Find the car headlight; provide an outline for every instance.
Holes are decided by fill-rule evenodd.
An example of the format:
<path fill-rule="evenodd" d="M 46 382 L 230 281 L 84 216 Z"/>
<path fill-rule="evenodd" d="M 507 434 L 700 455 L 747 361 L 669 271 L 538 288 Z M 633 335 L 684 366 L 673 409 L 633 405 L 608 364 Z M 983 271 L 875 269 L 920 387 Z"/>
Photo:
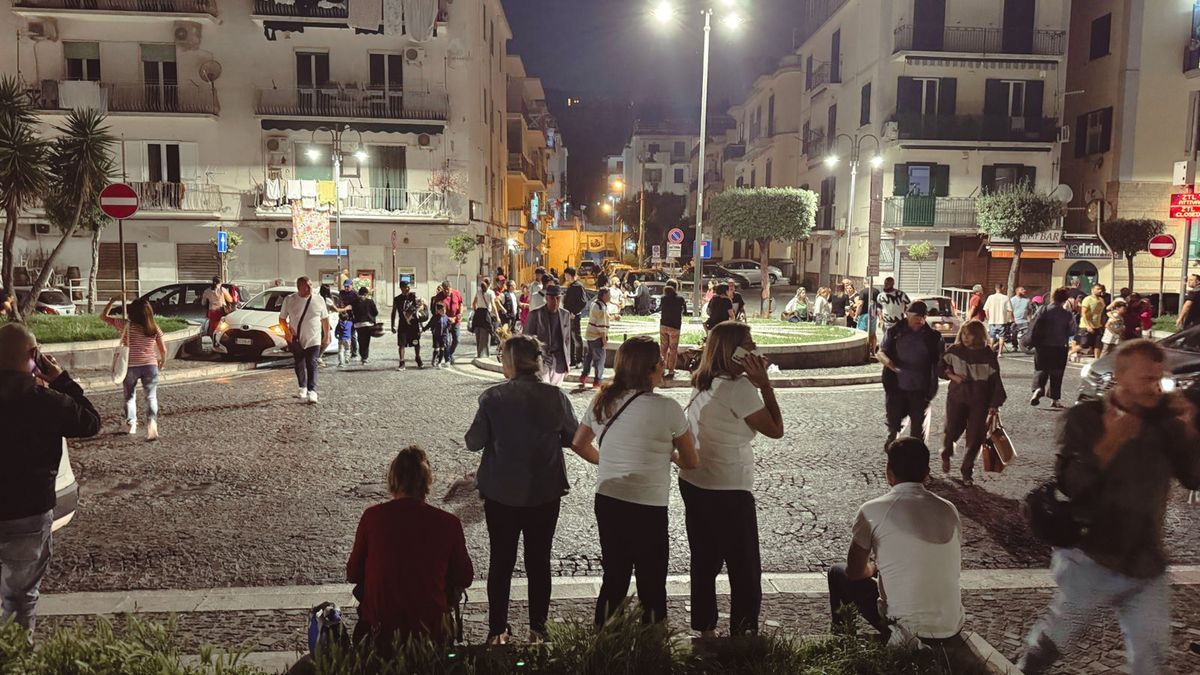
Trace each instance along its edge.
<path fill-rule="evenodd" d="M 281 324 L 275 324 L 268 328 L 271 333 L 280 337 L 285 337 L 285 332 Z"/>
<path fill-rule="evenodd" d="M 219 322 L 216 328 L 217 332 L 224 332 L 228 330 L 230 326 L 226 320 L 222 319 Z"/>
<path fill-rule="evenodd" d="M 1200 373 L 1190 373 L 1183 375 L 1177 375 L 1168 378 L 1164 378 L 1164 383 L 1163 390 L 1166 391 L 1190 389 L 1200 384 Z M 1165 384 L 1166 380 L 1171 380 L 1171 387 L 1169 390 Z"/>
<path fill-rule="evenodd" d="M 1176 380 L 1170 377 L 1164 377 L 1160 382 L 1160 387 L 1162 391 L 1167 393 L 1171 392 L 1175 390 L 1177 385 Z"/>

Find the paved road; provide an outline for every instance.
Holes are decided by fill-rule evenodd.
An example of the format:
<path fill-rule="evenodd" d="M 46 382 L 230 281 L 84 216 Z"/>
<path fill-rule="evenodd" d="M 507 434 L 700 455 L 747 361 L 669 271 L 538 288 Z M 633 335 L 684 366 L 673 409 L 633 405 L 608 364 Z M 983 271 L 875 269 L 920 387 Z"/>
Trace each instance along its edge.
<path fill-rule="evenodd" d="M 479 457 L 465 451 L 460 441 L 473 416 L 477 395 L 495 380 L 470 368 L 396 372 L 381 344 L 369 369 L 321 370 L 321 404 L 313 407 L 297 402 L 291 371 L 281 370 L 204 383 L 167 386 L 160 391 L 162 441 L 148 445 L 141 438 L 115 435 L 122 403 L 115 392 L 96 396 L 107 427 L 102 437 L 76 444 L 72 452 L 83 495 L 77 519 L 56 540 L 56 556 L 44 590 L 105 590 L 303 584 L 340 581 L 359 514 L 367 506 L 386 498 L 384 471 L 398 447 L 418 442 L 430 452 L 437 478 L 433 501 L 462 518 L 478 575 L 486 574 L 487 539 L 480 502 L 472 491 L 456 490 L 443 500 L 454 479 L 474 469 Z M 772 571 L 819 571 L 845 557 L 851 523 L 860 503 L 886 490 L 883 460 L 882 391 L 877 387 L 781 391 L 787 429 L 784 439 L 757 441 L 757 488 L 764 567 Z M 1018 499 L 1051 472 L 1056 413 L 1026 404 L 1032 364 L 1024 357 L 1007 357 L 1002 361 L 1012 400 L 1004 412 L 1021 457 L 1003 476 L 981 479 L 973 490 L 939 478 L 932 488 L 957 504 L 964 522 L 964 565 L 974 568 L 1045 566 L 1049 552 L 1030 537 L 1018 511 Z M 598 539 L 591 509 L 594 469 L 567 451 L 571 494 L 566 497 L 554 547 L 554 573 L 565 576 L 600 574 Z M 1174 561 L 1199 562 L 1200 519 L 1180 490 L 1167 513 Z M 676 492 L 671 503 L 672 572 L 685 573 L 688 563 L 681 505 Z M 581 413 L 591 395 L 571 394 Z M 1078 388 L 1078 370 L 1068 373 L 1067 390 Z M 668 394 L 685 401 L 686 390 Z M 935 406 L 935 428 L 942 422 Z"/>

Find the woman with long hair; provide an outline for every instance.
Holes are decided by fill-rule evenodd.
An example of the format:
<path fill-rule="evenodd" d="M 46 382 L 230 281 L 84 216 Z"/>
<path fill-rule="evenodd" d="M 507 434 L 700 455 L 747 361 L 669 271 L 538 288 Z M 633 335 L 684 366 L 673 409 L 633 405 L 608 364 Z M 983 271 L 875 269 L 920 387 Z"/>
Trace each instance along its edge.
<path fill-rule="evenodd" d="M 966 448 L 961 468 L 964 486 L 973 486 L 973 467 L 986 439 L 989 425 L 1006 399 L 1006 393 L 1002 382 L 997 354 L 989 347 L 986 325 L 978 320 L 970 320 L 960 327 L 955 344 L 944 352 L 942 360 L 942 376 L 950 381 L 946 403 L 943 451 L 941 455 L 943 472 L 948 474 L 957 441 L 966 433 Z"/>
<path fill-rule="evenodd" d="M 594 388 L 600 388 L 603 377 L 606 359 L 606 347 L 608 339 L 609 321 L 608 301 L 610 296 L 610 290 L 606 288 L 600 288 L 589 312 L 587 328 L 585 333 L 586 347 L 583 354 L 580 387 L 584 389 L 587 385 L 589 372 L 594 368 Z"/>
<path fill-rule="evenodd" d="M 481 280 L 472 304 L 473 312 L 470 325 L 472 332 L 476 337 L 477 357 L 490 357 L 491 338 L 495 328 L 493 321 L 493 313 L 496 301 L 495 293 L 490 289 L 490 282 L 486 278 Z"/>
<path fill-rule="evenodd" d="M 665 285 L 659 307 L 660 319 L 660 338 L 666 370 L 666 379 L 674 379 L 682 324 L 682 318 L 686 308 L 686 301 L 677 293 L 678 282 L 674 279 L 670 279 Z"/>
<path fill-rule="evenodd" d="M 520 290 L 520 294 L 518 302 L 519 306 L 519 323 L 514 327 L 514 331 L 524 326 L 530 312 L 530 306 L 531 296 L 529 284 L 522 284 Z"/>
<path fill-rule="evenodd" d="M 109 313 L 118 297 L 112 297 L 101 313 L 102 319 L 121 333 L 122 344 L 129 348 L 128 367 L 123 385 L 126 413 L 126 419 L 122 427 L 122 433 L 135 434 L 137 430 L 136 386 L 141 382 L 147 401 L 146 441 L 156 441 L 159 436 L 157 422 L 158 412 L 157 387 L 160 371 L 164 365 L 167 355 L 162 332 L 156 323 L 152 307 L 145 299 L 138 299 L 131 302 L 127 309 L 127 318 L 115 317 Z"/>
<path fill-rule="evenodd" d="M 761 601 L 761 571 L 756 506 L 752 491 L 754 480 L 754 457 L 751 443 L 758 433 L 777 440 L 785 434 L 782 415 L 766 370 L 767 361 L 756 354 L 750 325 L 730 321 L 716 325 L 710 332 L 698 366 L 692 377 L 693 395 L 686 412 L 700 448 L 700 467 L 680 471 L 679 484 L 685 507 L 685 515 L 691 558 L 691 627 L 705 637 L 715 636 L 717 627 L 716 578 L 723 565 L 727 566 L 731 590 L 731 635 L 740 635 L 757 633 Z"/>
<path fill-rule="evenodd" d="M 809 311 L 809 301 L 805 287 L 800 287 L 786 305 L 781 317 L 782 320 L 789 322 L 800 322 L 808 319 Z"/>
<path fill-rule="evenodd" d="M 669 555 L 668 504 L 672 461 L 684 469 L 699 466 L 694 438 L 679 402 L 653 392 L 663 379 L 664 365 L 658 344 L 648 336 L 636 336 L 624 342 L 617 352 L 613 380 L 603 386 L 590 404 L 573 440 L 573 450 L 588 462 L 599 465 L 594 506 L 598 526 L 604 574 L 595 612 L 596 626 L 603 625 L 626 598 L 631 576 L 636 573 L 638 595 L 644 623 L 665 621 L 667 604 L 666 579 Z"/>
<path fill-rule="evenodd" d="M 830 287 L 820 287 L 817 292 L 817 295 L 813 302 L 811 317 L 814 322 L 819 325 L 829 325 L 832 308 L 831 298 L 832 294 Z"/>

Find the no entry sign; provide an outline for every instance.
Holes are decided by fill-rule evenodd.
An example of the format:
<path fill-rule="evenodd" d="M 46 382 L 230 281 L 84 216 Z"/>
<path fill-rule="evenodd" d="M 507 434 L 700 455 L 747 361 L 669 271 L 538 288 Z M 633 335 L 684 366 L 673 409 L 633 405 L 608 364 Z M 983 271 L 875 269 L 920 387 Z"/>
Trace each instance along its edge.
<path fill-rule="evenodd" d="M 118 220 L 129 218 L 136 214 L 139 208 L 139 199 L 137 194 L 131 186 L 121 183 L 107 185 L 101 192 L 99 198 L 99 204 L 101 211 L 111 218 Z"/>
<path fill-rule="evenodd" d="M 1153 256 L 1161 258 L 1167 258 L 1173 255 L 1176 249 L 1176 240 L 1171 234 L 1160 234 L 1151 238 L 1149 242 L 1148 249 Z"/>

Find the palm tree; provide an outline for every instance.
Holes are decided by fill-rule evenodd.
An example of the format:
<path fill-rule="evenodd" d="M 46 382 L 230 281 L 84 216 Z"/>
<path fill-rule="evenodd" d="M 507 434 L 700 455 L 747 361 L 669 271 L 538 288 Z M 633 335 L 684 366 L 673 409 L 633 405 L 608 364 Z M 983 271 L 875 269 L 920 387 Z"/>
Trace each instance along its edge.
<path fill-rule="evenodd" d="M 33 103 L 17 78 L 5 76 L 0 78 L 0 206 L 5 216 L 3 239 L 3 257 L 0 263 L 0 287 L 11 291 L 13 286 L 14 248 L 18 217 L 21 211 L 35 204 L 44 197 L 49 184 L 49 174 L 45 163 L 50 145 L 35 133 L 36 113 Z M 10 318 L 19 321 L 23 314 L 14 302 Z"/>
<path fill-rule="evenodd" d="M 49 165 L 54 176 L 47 201 L 47 212 L 63 230 L 62 238 L 50 253 L 21 308 L 22 312 L 28 313 L 53 272 L 53 264 L 70 238 L 79 228 L 86 215 L 98 206 L 99 194 L 116 173 L 113 151 L 116 140 L 105 123 L 105 115 L 93 109 L 76 109 L 68 114 L 62 126 L 55 128 L 60 135 L 53 140 Z"/>

